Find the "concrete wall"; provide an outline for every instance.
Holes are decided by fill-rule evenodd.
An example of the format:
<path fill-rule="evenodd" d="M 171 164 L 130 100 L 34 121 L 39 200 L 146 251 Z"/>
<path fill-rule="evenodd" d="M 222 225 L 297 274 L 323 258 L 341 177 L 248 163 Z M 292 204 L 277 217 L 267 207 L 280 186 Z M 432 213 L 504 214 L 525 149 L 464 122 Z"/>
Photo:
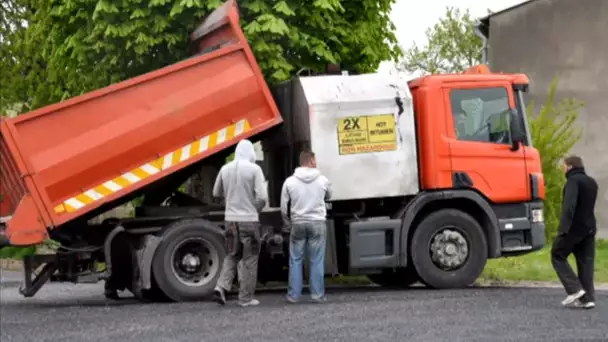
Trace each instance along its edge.
<path fill-rule="evenodd" d="M 587 103 L 581 114 L 580 123 L 584 130 L 584 135 L 572 152 L 583 157 L 588 173 L 597 179 L 600 186 L 596 214 L 602 236 L 608 237 L 608 0 L 536 0 L 512 10 L 497 14 L 490 18 L 489 60 L 492 71 L 525 72 L 530 78 L 530 98 L 540 105 L 546 97 L 551 81 L 557 73 L 560 78 L 557 97 L 573 97 Z"/>

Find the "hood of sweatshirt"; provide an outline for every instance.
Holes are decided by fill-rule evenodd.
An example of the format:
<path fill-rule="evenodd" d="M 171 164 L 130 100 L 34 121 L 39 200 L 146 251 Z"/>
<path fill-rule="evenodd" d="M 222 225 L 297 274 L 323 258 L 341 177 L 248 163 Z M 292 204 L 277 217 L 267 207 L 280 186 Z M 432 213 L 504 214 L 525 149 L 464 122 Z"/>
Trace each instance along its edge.
<path fill-rule="evenodd" d="M 244 139 L 239 142 L 236 147 L 235 154 L 235 160 L 240 161 L 248 161 L 255 164 L 256 158 L 255 150 L 251 141 Z"/>
<path fill-rule="evenodd" d="M 296 168 L 294 173 L 294 177 L 301 181 L 305 183 L 310 183 L 317 179 L 320 175 L 321 174 L 319 170 L 315 168 L 303 167 L 299 167 L 297 168 Z"/>

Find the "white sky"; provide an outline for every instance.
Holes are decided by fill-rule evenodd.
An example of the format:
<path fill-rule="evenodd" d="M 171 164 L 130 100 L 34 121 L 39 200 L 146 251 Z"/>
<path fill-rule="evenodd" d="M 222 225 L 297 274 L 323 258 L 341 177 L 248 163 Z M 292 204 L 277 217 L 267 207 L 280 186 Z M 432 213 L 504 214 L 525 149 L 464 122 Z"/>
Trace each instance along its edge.
<path fill-rule="evenodd" d="M 424 0 L 420 1 L 404 0 L 397 0 L 392 9 L 391 18 L 396 27 L 397 37 L 401 46 L 405 48 L 410 47 L 413 41 L 422 46 L 425 42 L 425 33 L 426 29 L 433 26 L 441 17 L 445 12 L 446 7 L 450 6 L 464 10 L 468 9 L 473 17 L 485 17 L 489 8 L 493 12 L 497 12 L 509 7 L 525 2 L 527 0 Z M 380 67 L 381 72 L 388 71 L 391 67 L 391 63 L 383 63 Z"/>

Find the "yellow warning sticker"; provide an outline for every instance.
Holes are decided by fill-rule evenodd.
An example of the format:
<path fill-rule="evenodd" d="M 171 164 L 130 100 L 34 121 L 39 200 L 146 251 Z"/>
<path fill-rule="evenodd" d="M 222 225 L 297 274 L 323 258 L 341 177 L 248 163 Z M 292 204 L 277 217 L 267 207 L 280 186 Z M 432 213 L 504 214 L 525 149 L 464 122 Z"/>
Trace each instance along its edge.
<path fill-rule="evenodd" d="M 347 117 L 338 120 L 338 142 L 340 155 L 366 153 L 375 152 L 392 151 L 397 150 L 395 126 L 395 120 L 393 114 L 375 115 Z"/>

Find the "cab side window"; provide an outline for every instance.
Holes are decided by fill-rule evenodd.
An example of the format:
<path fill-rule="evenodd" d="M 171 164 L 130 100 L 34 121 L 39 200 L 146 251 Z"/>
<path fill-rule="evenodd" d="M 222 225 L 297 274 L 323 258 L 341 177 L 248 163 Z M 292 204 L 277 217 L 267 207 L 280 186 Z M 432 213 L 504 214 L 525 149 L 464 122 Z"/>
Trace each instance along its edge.
<path fill-rule="evenodd" d="M 457 140 L 482 142 L 502 144 L 510 144 L 509 119 L 509 103 L 507 89 L 502 87 L 495 87 L 491 88 L 453 89 L 450 93 L 450 97 L 455 131 Z"/>

